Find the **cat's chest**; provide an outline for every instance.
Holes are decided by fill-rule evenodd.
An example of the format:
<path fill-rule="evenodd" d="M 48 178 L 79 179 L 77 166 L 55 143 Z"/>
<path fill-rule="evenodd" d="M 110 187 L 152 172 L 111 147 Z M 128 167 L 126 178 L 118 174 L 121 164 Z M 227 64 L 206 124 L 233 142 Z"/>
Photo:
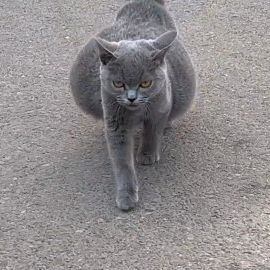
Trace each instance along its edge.
<path fill-rule="evenodd" d="M 126 126 L 128 128 L 134 128 L 138 127 L 143 123 L 145 119 L 144 114 L 145 113 L 140 111 L 134 112 L 132 112 L 126 111 L 125 116 L 123 120 L 124 120 L 122 124 Z"/>

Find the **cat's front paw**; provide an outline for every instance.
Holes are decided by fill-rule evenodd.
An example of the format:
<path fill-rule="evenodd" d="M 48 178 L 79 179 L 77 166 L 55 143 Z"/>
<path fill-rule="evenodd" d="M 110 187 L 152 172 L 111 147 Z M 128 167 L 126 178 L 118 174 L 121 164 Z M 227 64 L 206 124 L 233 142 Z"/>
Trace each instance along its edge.
<path fill-rule="evenodd" d="M 136 158 L 137 162 L 142 165 L 151 165 L 160 160 L 160 155 L 157 153 L 150 153 L 152 154 L 146 153 L 139 151 Z"/>
<path fill-rule="evenodd" d="M 134 208 L 135 208 L 136 205 L 138 201 L 138 192 L 136 191 L 131 194 L 127 192 L 119 192 L 117 196 L 116 201 L 118 208 L 122 210 L 123 211 L 128 211 Z"/>

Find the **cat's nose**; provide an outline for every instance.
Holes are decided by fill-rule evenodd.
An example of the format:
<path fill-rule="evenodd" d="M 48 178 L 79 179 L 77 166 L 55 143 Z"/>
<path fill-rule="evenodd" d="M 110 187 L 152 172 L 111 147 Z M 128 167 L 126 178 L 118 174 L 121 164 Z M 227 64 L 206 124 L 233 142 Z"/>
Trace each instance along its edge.
<path fill-rule="evenodd" d="M 127 94 L 127 98 L 131 103 L 135 101 L 137 98 L 137 91 L 135 90 L 128 90 Z"/>
<path fill-rule="evenodd" d="M 136 99 L 136 97 L 132 98 L 128 98 L 128 99 L 132 104 Z"/>

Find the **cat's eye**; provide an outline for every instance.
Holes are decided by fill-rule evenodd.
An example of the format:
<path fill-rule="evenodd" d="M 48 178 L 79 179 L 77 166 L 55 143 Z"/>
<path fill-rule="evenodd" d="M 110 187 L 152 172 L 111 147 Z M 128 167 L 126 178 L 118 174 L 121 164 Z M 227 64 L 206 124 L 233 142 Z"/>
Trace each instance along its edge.
<path fill-rule="evenodd" d="M 120 81 L 113 81 L 113 86 L 116 88 L 124 88 L 124 83 Z"/>
<path fill-rule="evenodd" d="M 142 83 L 141 81 L 140 87 L 143 88 L 150 88 L 152 85 L 152 81 L 143 81 Z"/>

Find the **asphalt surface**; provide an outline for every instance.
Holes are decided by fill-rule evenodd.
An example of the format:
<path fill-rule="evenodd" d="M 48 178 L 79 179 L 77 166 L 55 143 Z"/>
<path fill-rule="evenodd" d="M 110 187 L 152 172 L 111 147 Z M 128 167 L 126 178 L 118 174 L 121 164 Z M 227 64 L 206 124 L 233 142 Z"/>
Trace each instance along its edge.
<path fill-rule="evenodd" d="M 191 55 L 198 74 L 199 93 L 196 104 L 183 120 L 174 123 L 174 128 L 164 137 L 163 152 L 160 164 L 150 167 L 137 167 L 140 183 L 140 203 L 137 209 L 128 213 L 122 213 L 115 206 L 112 173 L 104 139 L 102 123 L 85 116 L 76 106 L 70 93 L 68 79 L 70 67 L 76 55 L 89 38 L 104 26 L 111 23 L 118 9 L 125 1 L 55 0 L 1 0 L 0 7 L 0 133 L 1 137 L 0 168 L 0 270 L 11 270 L 123 269 L 190 269 L 246 269 L 263 270 L 270 269 L 270 134 L 269 45 L 270 2 L 266 0 L 180 0 L 167 0 L 167 5 L 178 25 L 187 49 Z"/>

